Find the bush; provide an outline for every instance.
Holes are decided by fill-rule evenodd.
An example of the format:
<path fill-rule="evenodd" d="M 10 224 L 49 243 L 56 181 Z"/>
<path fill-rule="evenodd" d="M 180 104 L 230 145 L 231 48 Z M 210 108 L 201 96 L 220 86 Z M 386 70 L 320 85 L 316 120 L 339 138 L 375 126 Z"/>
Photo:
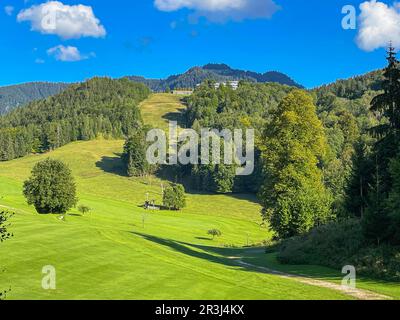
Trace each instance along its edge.
<path fill-rule="evenodd" d="M 339 222 L 334 222 L 314 229 L 306 235 L 291 238 L 283 241 L 279 247 L 278 259 L 281 263 L 288 264 L 308 264 L 326 266 L 340 270 L 344 265 L 352 265 L 356 267 L 357 273 L 383 279 L 400 281 L 400 248 L 387 246 L 369 246 L 362 234 L 362 227 L 359 219 L 350 219 Z"/>
<path fill-rule="evenodd" d="M 76 187 L 70 169 L 62 161 L 48 159 L 38 163 L 33 168 L 31 177 L 24 183 L 24 188 L 23 192 L 29 205 L 34 205 L 38 213 L 45 214 L 53 213 L 58 214 L 64 214 L 70 209 L 75 206 L 77 202 L 76 193 Z"/>
<path fill-rule="evenodd" d="M 85 214 L 90 212 L 91 210 L 91 208 L 87 206 L 83 205 L 81 205 L 78 207 L 78 211 L 83 215 L 85 215 Z"/>
<path fill-rule="evenodd" d="M 185 190 L 184 186 L 179 184 L 173 184 L 165 189 L 164 192 L 163 199 L 163 203 L 165 207 L 170 209 L 171 210 L 180 210 L 186 207 L 186 203 Z"/>
<path fill-rule="evenodd" d="M 365 275 L 384 279 L 389 280 L 400 281 L 400 247 L 392 247 L 388 245 L 384 245 L 377 247 L 367 247 L 362 249 L 358 254 L 353 257 L 354 263 L 357 268 L 358 272 Z"/>
<path fill-rule="evenodd" d="M 215 238 L 215 237 L 219 237 L 222 236 L 222 232 L 220 230 L 216 229 L 212 229 L 208 231 L 207 234 L 213 237 L 213 241 Z"/>
<path fill-rule="evenodd" d="M 278 256 L 279 262 L 290 264 L 318 264 L 333 267 L 343 266 L 349 263 L 348 258 L 356 254 L 363 245 L 364 241 L 361 230 L 361 226 L 358 220 L 350 219 L 339 223 L 332 222 L 326 225 L 315 228 L 306 235 L 291 238 L 282 242 Z"/>

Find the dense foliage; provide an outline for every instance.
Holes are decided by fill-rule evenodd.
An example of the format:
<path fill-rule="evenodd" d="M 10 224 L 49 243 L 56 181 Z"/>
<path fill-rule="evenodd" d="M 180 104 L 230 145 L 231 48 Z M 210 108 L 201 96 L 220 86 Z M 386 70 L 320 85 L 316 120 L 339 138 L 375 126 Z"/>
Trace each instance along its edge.
<path fill-rule="evenodd" d="M 3 87 L 0 87 L 0 115 L 10 111 L 15 108 L 24 105 L 33 101 L 43 99 L 53 95 L 57 94 L 66 89 L 70 85 L 65 83 L 55 83 L 37 82 L 32 83 L 28 83 Z"/>
<path fill-rule="evenodd" d="M 66 164 L 58 160 L 47 159 L 47 160 L 37 163 L 32 170 L 31 176 L 24 184 L 24 189 L 23 191 L 29 205 L 34 205 L 38 213 L 45 214 L 53 213 L 64 214 L 77 204 L 76 191 L 76 187 L 70 170 Z"/>
<path fill-rule="evenodd" d="M 177 184 L 171 184 L 171 185 L 165 188 L 163 195 L 163 206 L 171 210 L 180 210 L 186 207 L 186 202 L 185 189 L 183 185 Z"/>
<path fill-rule="evenodd" d="M 11 237 L 12 237 L 12 235 L 8 230 L 9 225 L 8 222 L 12 214 L 6 211 L 0 211 L 0 243 L 3 242 Z"/>
<path fill-rule="evenodd" d="M 388 53 L 388 65 L 383 73 L 377 71 L 380 80 L 374 81 L 369 77 L 359 87 L 375 86 L 379 83 L 380 90 L 371 98 L 369 118 L 375 118 L 375 121 L 358 121 L 361 134 L 356 140 L 346 186 L 344 190 L 344 208 L 346 216 L 350 216 L 352 220 L 339 221 L 327 226 L 321 227 L 302 237 L 289 240 L 283 243 L 279 257 L 282 262 L 320 264 L 339 268 L 345 264 L 351 264 L 357 267 L 358 272 L 390 279 L 400 280 L 400 182 L 400 66 L 392 47 Z"/>
<path fill-rule="evenodd" d="M 0 161 L 9 160 L 29 154 L 49 151 L 73 141 L 82 140 L 90 140 L 98 137 L 111 138 L 122 138 L 129 135 L 142 125 L 142 121 L 138 104 L 148 96 L 150 92 L 148 88 L 141 84 L 136 84 L 126 80 L 113 80 L 106 78 L 95 78 L 84 83 L 72 85 L 62 93 L 44 100 L 33 102 L 25 107 L 17 109 L 0 118 Z"/>
<path fill-rule="evenodd" d="M 282 263 L 298 265 L 310 264 L 327 266 L 340 271 L 345 265 L 351 265 L 356 268 L 357 274 L 390 280 L 400 281 L 400 248 L 386 245 L 376 246 L 367 244 L 362 232 L 362 227 L 359 219 L 347 219 L 337 223 L 332 223 L 313 229 L 309 234 L 288 239 L 281 244 L 278 254 L 278 260 Z"/>
<path fill-rule="evenodd" d="M 260 84 L 245 82 L 241 82 L 239 87 L 236 91 L 229 87 L 221 86 L 216 90 L 213 81 L 207 81 L 199 87 L 195 91 L 187 100 L 188 107 L 186 112 L 187 126 L 199 132 L 201 128 L 211 128 L 219 130 L 228 129 L 243 129 L 243 133 L 248 128 L 255 128 L 257 138 L 255 171 L 251 176 L 241 177 L 235 174 L 235 166 L 222 164 L 216 165 L 212 164 L 208 165 L 194 166 L 184 173 L 189 174 L 191 178 L 191 187 L 201 191 L 224 193 L 237 192 L 248 192 L 257 193 L 262 181 L 260 158 L 260 139 L 263 126 L 269 121 L 271 113 L 292 88 L 274 83 Z"/>
<path fill-rule="evenodd" d="M 8 212 L 4 211 L 0 211 L 0 243 L 3 242 L 13 236 L 12 233 L 9 232 L 8 229 L 9 226 L 8 221 L 12 215 Z M 0 291 L 0 300 L 6 299 L 5 298 L 8 291 Z M 0 274 L 2 271 L 3 270 L 0 270 Z"/>
<path fill-rule="evenodd" d="M 136 177 L 143 176 L 151 172 L 152 166 L 148 162 L 146 158 L 146 152 L 148 144 L 146 142 L 145 133 L 141 130 L 136 130 L 133 134 L 129 136 L 125 143 L 122 157 L 127 175 L 131 177 L 135 176 Z"/>
<path fill-rule="evenodd" d="M 263 207 L 264 216 L 269 222 L 272 228 L 281 239 L 305 233 L 316 226 L 326 223 L 331 218 L 331 196 L 323 184 L 323 174 L 319 165 L 327 153 L 327 144 L 324 130 L 321 121 L 317 118 L 316 109 L 313 103 L 312 97 L 303 91 L 295 90 L 288 94 L 279 105 L 277 109 L 272 112 L 272 118 L 266 127 L 263 143 L 263 156 L 265 181 L 259 194 Z"/>

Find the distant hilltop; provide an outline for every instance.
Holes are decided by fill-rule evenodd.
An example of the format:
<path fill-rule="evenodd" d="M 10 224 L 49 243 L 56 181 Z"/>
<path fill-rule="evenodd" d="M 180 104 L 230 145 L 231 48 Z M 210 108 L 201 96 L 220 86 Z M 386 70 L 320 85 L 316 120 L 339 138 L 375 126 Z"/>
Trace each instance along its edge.
<path fill-rule="evenodd" d="M 247 81 L 263 83 L 274 82 L 294 87 L 303 88 L 303 87 L 288 76 L 280 72 L 272 71 L 261 74 L 256 72 L 233 69 L 229 66 L 225 64 L 208 64 L 201 67 L 194 67 L 190 69 L 185 73 L 171 76 L 165 79 L 148 79 L 138 76 L 127 76 L 131 81 L 144 83 L 151 89 L 156 92 L 164 91 L 168 89 L 172 90 L 179 89 L 194 89 L 199 84 L 206 80 L 213 80 L 219 83 L 228 83 L 232 81 L 247 80 Z"/>

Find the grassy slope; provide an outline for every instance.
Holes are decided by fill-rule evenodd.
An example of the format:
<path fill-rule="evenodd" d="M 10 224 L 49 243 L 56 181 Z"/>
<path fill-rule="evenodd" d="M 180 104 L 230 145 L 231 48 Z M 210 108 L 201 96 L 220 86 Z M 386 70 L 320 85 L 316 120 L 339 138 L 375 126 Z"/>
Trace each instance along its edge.
<path fill-rule="evenodd" d="M 242 246 L 248 242 L 256 244 L 269 236 L 267 230 L 260 226 L 259 206 L 251 196 L 189 195 L 187 208 L 181 212 L 146 212 L 140 206 L 144 201 L 146 193 L 160 202 L 160 182 L 157 178 L 141 179 L 131 179 L 123 176 L 118 155 L 122 149 L 123 141 L 98 141 L 73 143 L 46 155 L 31 156 L 0 164 L 0 205 L 13 209 L 17 213 L 12 220 L 13 238 L 0 245 L 0 265 L 6 269 L 0 276 L 0 288 L 11 287 L 10 299 L 343 299 L 348 298 L 337 292 L 306 285 L 232 265 L 229 256 L 238 249 L 225 248 L 229 246 Z M 79 216 L 74 209 L 64 222 L 54 215 L 39 215 L 27 205 L 21 193 L 22 182 L 28 177 L 33 164 L 48 157 L 62 159 L 71 167 L 77 183 L 80 202 L 93 208 L 93 212 L 84 217 Z M 57 291 L 46 291 L 41 288 L 42 266 L 53 265 L 57 271 Z M 176 97 L 159 95 L 152 97 L 153 101 L 167 100 L 169 106 L 162 114 L 176 111 Z M 207 238 L 206 231 L 211 228 L 219 228 L 224 236 L 214 241 Z"/>
<path fill-rule="evenodd" d="M 182 96 L 167 94 L 153 94 L 146 100 L 141 104 L 142 115 L 145 123 L 150 125 L 155 128 L 166 129 L 168 126 L 168 121 L 177 121 L 179 124 L 181 121 L 181 111 L 186 108 L 180 103 Z"/>
<path fill-rule="evenodd" d="M 81 298 L 132 299 L 195 299 L 220 299 L 231 298 L 235 299 L 324 298 L 343 298 L 343 296 L 333 291 L 300 285 L 295 282 L 253 272 L 232 265 L 229 259 L 207 247 L 229 245 L 243 245 L 247 240 L 247 231 L 250 235 L 250 242 L 258 242 L 268 236 L 267 231 L 259 226 L 259 206 L 254 201 L 224 196 L 189 196 L 189 207 L 180 213 L 158 212 L 149 213 L 138 207 L 143 201 L 145 193 L 149 192 L 159 199 L 159 183 L 155 178 L 151 181 L 130 179 L 117 174 L 119 162 L 113 153 L 121 151 L 122 141 L 99 141 L 71 144 L 47 155 L 33 156 L 0 164 L 0 192 L 3 196 L 0 204 L 16 209 L 17 214 L 13 219 L 14 238 L 1 245 L 0 260 L 6 271 L 0 278 L 0 287 L 13 287 L 9 298 L 36 299 L 77 299 Z M 74 210 L 64 223 L 51 215 L 45 216 L 37 215 L 32 208 L 26 205 L 21 194 L 21 185 L 34 164 L 47 157 L 61 159 L 70 165 L 77 180 L 80 202 L 89 205 L 95 210 L 85 217 L 78 216 Z M 50 292 L 41 289 L 41 268 L 46 265 L 54 265 L 57 269 L 57 291 Z M 213 242 L 204 235 L 212 226 L 223 230 L 223 237 Z M 104 172 L 104 167 L 113 168 L 116 172 Z M 141 224 L 145 214 L 145 227 Z"/>

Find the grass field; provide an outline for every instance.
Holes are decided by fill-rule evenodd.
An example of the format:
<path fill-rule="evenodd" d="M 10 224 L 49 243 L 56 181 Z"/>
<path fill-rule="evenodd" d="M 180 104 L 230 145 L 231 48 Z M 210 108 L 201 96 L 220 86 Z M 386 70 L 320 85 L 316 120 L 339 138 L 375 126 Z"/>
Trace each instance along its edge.
<path fill-rule="evenodd" d="M 153 94 L 148 99 L 144 101 L 141 105 L 142 116 L 145 123 L 155 128 L 165 129 L 168 128 L 168 121 L 177 121 L 179 124 L 183 122 L 182 116 L 182 112 L 186 107 L 182 105 L 181 100 L 183 96 L 168 94 Z"/>
<path fill-rule="evenodd" d="M 0 245 L 0 267 L 6 270 L 0 276 L 0 289 L 12 288 L 7 299 L 246 299 L 350 299 L 338 291 L 303 284 L 235 265 L 231 256 L 243 256 L 244 260 L 255 264 L 280 266 L 270 255 L 243 248 L 246 244 L 255 245 L 271 236 L 266 228 L 261 226 L 260 207 L 255 198 L 249 195 L 214 195 L 188 194 L 188 207 L 180 212 L 157 211 L 149 212 L 141 208 L 147 193 L 160 204 L 162 181 L 157 178 L 135 179 L 124 176 L 118 154 L 122 151 L 123 141 L 96 140 L 88 142 L 75 142 L 46 155 L 34 155 L 0 164 L 0 205 L 17 213 L 11 220 L 14 237 Z M 57 215 L 38 215 L 33 208 L 27 205 L 22 195 L 22 183 L 28 176 L 35 163 L 48 157 L 62 160 L 69 165 L 76 179 L 80 203 L 90 206 L 94 211 L 82 217 L 73 209 L 63 222 Z M 47 291 L 41 288 L 43 266 L 53 265 L 57 272 L 57 290 Z M 149 100 L 158 102 L 164 110 L 158 116 L 179 109 L 172 101 L 177 102 L 176 97 L 164 95 L 154 95 Z M 367 287 L 400 298 L 399 290 L 386 282 Z M 338 281 L 338 276 L 332 277 L 332 270 L 315 267 L 301 267 L 309 271 L 318 270 L 313 276 L 322 277 L 321 272 L 331 281 Z M 205 233 L 211 228 L 221 229 L 223 236 L 213 241 Z M 169 108 L 162 105 L 161 100 L 167 101 Z"/>

